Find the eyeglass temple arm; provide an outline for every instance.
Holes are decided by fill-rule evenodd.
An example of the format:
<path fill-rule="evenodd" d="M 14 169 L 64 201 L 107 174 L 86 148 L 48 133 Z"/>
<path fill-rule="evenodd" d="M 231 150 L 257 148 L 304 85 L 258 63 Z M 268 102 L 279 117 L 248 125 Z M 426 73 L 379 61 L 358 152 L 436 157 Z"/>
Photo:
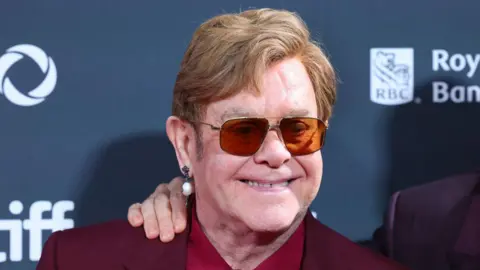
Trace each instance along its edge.
<path fill-rule="evenodd" d="M 208 123 L 202 122 L 196 121 L 198 122 L 193 122 L 196 123 L 201 124 L 209 126 L 212 130 L 220 130 L 221 128 Z"/>

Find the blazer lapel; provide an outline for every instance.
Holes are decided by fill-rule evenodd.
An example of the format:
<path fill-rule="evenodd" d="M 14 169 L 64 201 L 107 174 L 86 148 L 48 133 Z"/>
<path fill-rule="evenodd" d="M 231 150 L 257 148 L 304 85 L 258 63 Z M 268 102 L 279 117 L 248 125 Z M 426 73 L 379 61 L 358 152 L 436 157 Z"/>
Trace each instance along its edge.
<path fill-rule="evenodd" d="M 302 270 L 334 269 L 332 263 L 332 254 L 329 253 L 328 248 L 328 233 L 318 221 L 312 215 L 309 209 L 305 218 L 306 225 L 305 234 L 305 239 L 304 254 L 302 262 Z"/>

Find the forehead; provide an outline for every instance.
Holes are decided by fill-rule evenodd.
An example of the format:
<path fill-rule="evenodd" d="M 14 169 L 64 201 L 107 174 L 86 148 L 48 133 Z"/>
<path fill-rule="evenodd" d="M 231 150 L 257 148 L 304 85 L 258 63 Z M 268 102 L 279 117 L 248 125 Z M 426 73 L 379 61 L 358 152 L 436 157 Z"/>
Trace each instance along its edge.
<path fill-rule="evenodd" d="M 300 60 L 293 58 L 281 62 L 268 69 L 263 78 L 261 93 L 256 95 L 251 91 L 243 91 L 233 97 L 210 104 L 207 109 L 207 118 L 214 118 L 225 121 L 227 119 L 238 117 L 273 117 L 296 116 L 317 116 L 317 112 L 316 101 L 313 87 L 307 72 Z"/>

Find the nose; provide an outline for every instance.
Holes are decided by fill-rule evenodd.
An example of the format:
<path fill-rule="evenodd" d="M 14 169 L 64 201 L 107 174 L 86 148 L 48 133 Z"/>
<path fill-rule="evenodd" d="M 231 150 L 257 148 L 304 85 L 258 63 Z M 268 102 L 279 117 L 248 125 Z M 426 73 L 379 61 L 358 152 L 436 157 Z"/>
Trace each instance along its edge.
<path fill-rule="evenodd" d="M 254 157 L 254 161 L 258 164 L 265 164 L 273 168 L 277 168 L 291 159 L 291 154 L 286 148 L 284 144 L 279 135 L 279 133 L 274 130 L 270 130 L 267 134 L 260 149 L 255 153 Z"/>

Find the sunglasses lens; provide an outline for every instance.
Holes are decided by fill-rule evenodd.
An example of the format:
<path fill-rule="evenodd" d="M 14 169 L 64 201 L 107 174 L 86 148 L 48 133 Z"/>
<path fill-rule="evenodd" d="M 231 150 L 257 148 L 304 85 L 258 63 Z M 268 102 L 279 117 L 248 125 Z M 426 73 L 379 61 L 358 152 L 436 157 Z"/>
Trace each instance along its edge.
<path fill-rule="evenodd" d="M 234 119 L 226 121 L 222 126 L 220 133 L 220 147 L 226 152 L 234 155 L 245 156 L 251 155 L 258 151 L 262 143 L 269 125 L 268 120 L 266 119 L 249 119 Z"/>
<path fill-rule="evenodd" d="M 283 139 L 288 150 L 293 155 L 307 155 L 320 150 L 324 143 L 326 131 L 326 125 L 318 119 L 312 118 L 284 118 L 280 123 L 280 130 L 281 130 Z"/>

